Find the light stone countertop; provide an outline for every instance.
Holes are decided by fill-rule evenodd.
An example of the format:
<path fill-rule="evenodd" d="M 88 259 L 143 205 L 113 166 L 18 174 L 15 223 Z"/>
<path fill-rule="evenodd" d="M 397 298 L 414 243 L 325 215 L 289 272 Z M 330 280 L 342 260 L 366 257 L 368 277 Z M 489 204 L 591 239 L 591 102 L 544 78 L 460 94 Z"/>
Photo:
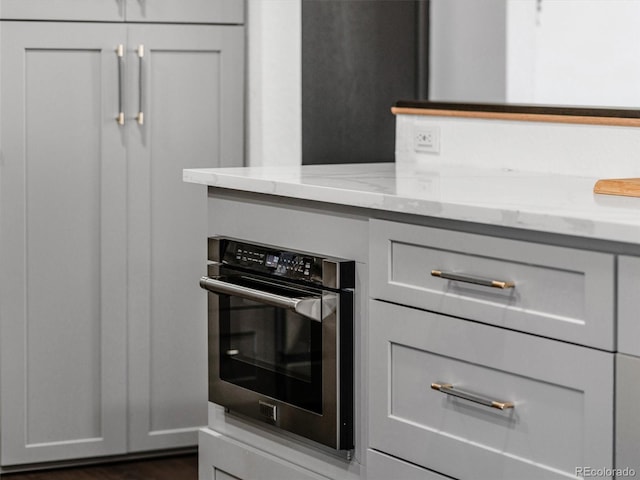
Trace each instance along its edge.
<path fill-rule="evenodd" d="M 461 166 L 397 165 L 393 163 L 313 165 L 290 167 L 257 167 L 202 169 L 184 169 L 183 181 L 215 187 L 394 212 L 578 236 L 582 237 L 640 244 L 640 198 L 593 194 L 595 177 Z"/>

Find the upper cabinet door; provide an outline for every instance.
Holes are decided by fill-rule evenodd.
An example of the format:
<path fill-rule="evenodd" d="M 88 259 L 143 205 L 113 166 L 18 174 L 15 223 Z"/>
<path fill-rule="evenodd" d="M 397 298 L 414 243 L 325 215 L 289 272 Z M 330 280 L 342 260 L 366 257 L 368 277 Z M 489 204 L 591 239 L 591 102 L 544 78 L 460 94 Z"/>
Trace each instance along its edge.
<path fill-rule="evenodd" d="M 245 8 L 245 0 L 184 0 L 178 2 L 174 0 L 0 0 L 0 19 L 21 20 L 39 20 L 117 22 L 127 21 L 132 22 L 198 23 L 215 24 L 244 24 Z"/>
<path fill-rule="evenodd" d="M 83 21 L 123 21 L 125 12 L 125 0 L 0 0 L 0 19 L 29 20 L 60 20 Z"/>
<path fill-rule="evenodd" d="M 204 23 L 227 24 L 244 24 L 244 0 L 185 0 L 178 2 L 174 0 L 126 0 L 126 20 L 132 22 Z"/>

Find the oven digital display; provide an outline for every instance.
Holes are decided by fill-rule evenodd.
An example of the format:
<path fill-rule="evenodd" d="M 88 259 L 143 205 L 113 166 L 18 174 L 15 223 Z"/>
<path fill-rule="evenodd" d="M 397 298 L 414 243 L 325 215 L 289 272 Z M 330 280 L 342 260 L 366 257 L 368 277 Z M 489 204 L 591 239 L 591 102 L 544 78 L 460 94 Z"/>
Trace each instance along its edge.
<path fill-rule="evenodd" d="M 267 254 L 265 264 L 266 267 L 275 268 L 277 268 L 279 260 L 279 256 L 271 254 Z"/>

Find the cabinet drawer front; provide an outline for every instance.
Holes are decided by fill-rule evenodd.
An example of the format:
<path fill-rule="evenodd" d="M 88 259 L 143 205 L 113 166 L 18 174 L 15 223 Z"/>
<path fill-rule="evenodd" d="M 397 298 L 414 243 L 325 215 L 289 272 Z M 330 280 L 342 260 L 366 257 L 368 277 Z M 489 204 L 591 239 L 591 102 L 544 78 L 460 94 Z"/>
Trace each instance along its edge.
<path fill-rule="evenodd" d="M 367 449 L 367 469 L 366 480 L 388 480 L 392 479 L 411 480 L 449 480 L 449 478 L 400 460 L 396 458 L 386 455 L 371 449 Z"/>
<path fill-rule="evenodd" d="M 370 222 L 372 244 L 370 249 L 372 274 L 371 291 L 372 297 L 554 338 L 614 351 L 614 255 L 532 243 L 377 220 Z M 472 282 L 476 281 L 505 283 L 512 282 L 514 288 L 497 288 Z M 442 277 L 433 276 L 432 271 L 442 271 Z M 446 278 L 448 274 L 454 275 L 453 279 Z"/>
<path fill-rule="evenodd" d="M 613 354 L 377 301 L 372 301 L 370 312 L 370 447 L 402 458 L 440 473 L 462 479 L 483 478 L 506 479 L 573 478 L 578 467 L 612 468 L 613 450 Z M 443 393 L 432 388 L 432 383 L 450 383 L 458 391 L 469 392 L 489 401 L 512 402 L 514 407 L 501 410 Z"/>
<path fill-rule="evenodd" d="M 253 446 L 208 429 L 202 429 L 199 433 L 199 469 L 200 479 L 212 478 L 212 480 L 228 479 L 243 480 L 269 479 L 288 480 L 330 480 L 327 476 L 319 474 L 295 464 L 280 456 L 269 453 Z"/>

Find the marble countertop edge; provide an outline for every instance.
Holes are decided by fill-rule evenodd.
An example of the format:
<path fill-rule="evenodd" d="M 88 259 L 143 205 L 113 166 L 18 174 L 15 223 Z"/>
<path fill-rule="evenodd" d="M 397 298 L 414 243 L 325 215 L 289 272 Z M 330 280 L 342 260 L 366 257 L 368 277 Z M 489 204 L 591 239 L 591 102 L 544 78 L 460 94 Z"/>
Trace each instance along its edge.
<path fill-rule="evenodd" d="M 639 244 L 640 240 L 640 198 L 621 197 L 593 194 L 592 189 L 596 179 L 588 177 L 510 171 L 505 169 L 452 168 L 439 171 L 398 169 L 394 164 L 345 164 L 341 165 L 312 165 L 299 167 L 261 167 L 206 169 L 186 169 L 183 173 L 183 181 L 228 189 L 370 209 L 568 235 Z"/>

